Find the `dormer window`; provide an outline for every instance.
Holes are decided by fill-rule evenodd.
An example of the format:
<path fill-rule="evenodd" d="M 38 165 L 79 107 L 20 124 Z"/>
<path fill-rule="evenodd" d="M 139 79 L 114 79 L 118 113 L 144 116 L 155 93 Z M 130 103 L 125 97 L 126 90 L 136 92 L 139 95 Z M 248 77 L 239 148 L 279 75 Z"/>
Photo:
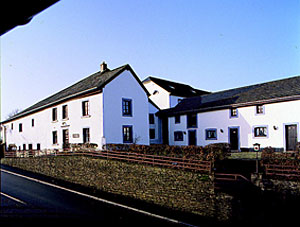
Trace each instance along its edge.
<path fill-rule="evenodd" d="M 159 94 L 159 91 L 157 90 L 156 89 L 153 93 L 153 95 Z"/>

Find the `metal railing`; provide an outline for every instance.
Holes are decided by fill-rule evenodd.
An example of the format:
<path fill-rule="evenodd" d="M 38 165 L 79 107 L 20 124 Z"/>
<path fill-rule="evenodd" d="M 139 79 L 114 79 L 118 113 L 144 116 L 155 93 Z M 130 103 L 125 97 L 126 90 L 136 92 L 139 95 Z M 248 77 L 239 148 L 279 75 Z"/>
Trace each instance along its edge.
<path fill-rule="evenodd" d="M 189 170 L 211 174 L 212 170 L 212 162 L 210 161 L 199 160 L 187 158 L 181 158 L 164 156 L 143 154 L 123 151 L 83 151 L 79 151 L 73 152 L 69 151 L 47 150 L 42 151 L 38 150 L 31 150 L 29 151 L 23 151 L 5 152 L 5 157 L 8 158 L 36 157 L 45 156 L 76 156 L 76 155 L 96 157 L 115 160 L 131 162 L 150 165 Z"/>

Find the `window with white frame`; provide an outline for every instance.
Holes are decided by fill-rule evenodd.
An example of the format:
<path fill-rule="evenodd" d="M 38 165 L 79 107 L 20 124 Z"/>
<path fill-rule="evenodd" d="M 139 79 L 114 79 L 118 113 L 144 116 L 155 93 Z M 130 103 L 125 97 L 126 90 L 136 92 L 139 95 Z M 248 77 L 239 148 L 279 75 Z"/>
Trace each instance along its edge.
<path fill-rule="evenodd" d="M 256 114 L 264 114 L 264 105 L 257 105 L 256 108 Z"/>

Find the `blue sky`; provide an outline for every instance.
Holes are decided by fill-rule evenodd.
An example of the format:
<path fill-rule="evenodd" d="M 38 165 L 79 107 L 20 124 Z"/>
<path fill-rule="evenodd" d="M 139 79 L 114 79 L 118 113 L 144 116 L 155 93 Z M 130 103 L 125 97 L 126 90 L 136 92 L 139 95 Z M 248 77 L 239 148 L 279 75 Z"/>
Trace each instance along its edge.
<path fill-rule="evenodd" d="M 196 88 L 215 91 L 258 83 L 292 76 L 300 75 L 300 0 L 294 0 L 194 0 L 63 0 L 39 14 L 27 25 L 18 27 L 1 37 L 1 103 L 2 121 L 14 108 L 24 109 L 44 98 L 99 70 L 100 64 L 104 59 L 111 69 L 129 63 L 141 79 L 150 75 L 189 84 Z"/>

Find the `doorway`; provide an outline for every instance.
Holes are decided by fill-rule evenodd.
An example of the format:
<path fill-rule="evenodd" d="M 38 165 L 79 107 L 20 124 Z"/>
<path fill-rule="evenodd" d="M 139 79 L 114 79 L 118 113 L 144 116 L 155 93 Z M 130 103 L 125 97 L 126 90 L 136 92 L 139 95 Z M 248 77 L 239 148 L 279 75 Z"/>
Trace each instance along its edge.
<path fill-rule="evenodd" d="M 69 148 L 69 130 L 68 129 L 64 129 L 63 132 L 63 149 Z"/>
<path fill-rule="evenodd" d="M 196 130 L 189 130 L 188 133 L 188 145 L 195 145 L 195 146 L 197 145 Z"/>
<path fill-rule="evenodd" d="M 297 124 L 292 124 L 288 125 L 285 125 L 285 131 L 286 151 L 294 151 L 296 150 L 297 138 Z"/>
<path fill-rule="evenodd" d="M 239 149 L 239 127 L 230 127 L 229 130 L 229 141 L 231 149 L 231 150 L 236 151 L 240 150 Z"/>

